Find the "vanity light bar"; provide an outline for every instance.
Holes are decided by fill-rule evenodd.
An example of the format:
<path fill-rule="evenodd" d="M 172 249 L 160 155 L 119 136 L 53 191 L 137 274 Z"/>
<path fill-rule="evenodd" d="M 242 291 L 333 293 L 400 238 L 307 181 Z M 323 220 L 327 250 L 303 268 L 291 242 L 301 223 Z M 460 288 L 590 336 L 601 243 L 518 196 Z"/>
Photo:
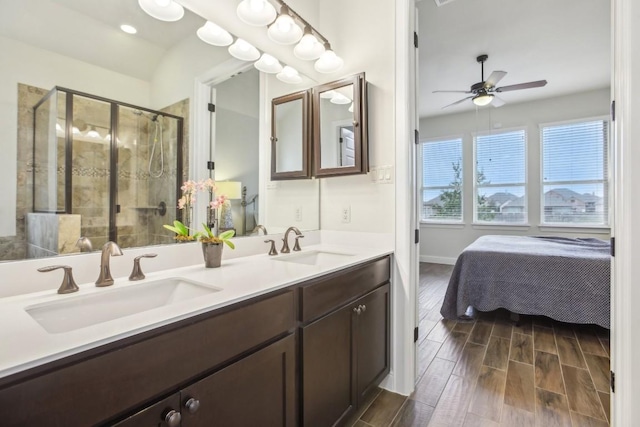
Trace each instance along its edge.
<path fill-rule="evenodd" d="M 344 62 L 332 49 L 328 40 L 316 29 L 287 4 L 282 0 L 243 0 L 238 7 L 237 14 L 242 21 L 251 25 L 259 25 L 258 22 L 268 26 L 268 37 L 277 44 L 296 44 L 293 55 L 304 60 L 316 60 L 314 67 L 319 73 L 333 73 L 342 68 Z M 275 9 L 272 2 L 279 6 L 280 12 L 274 16 L 271 11 Z M 267 10 L 272 18 L 271 22 L 266 22 Z"/>

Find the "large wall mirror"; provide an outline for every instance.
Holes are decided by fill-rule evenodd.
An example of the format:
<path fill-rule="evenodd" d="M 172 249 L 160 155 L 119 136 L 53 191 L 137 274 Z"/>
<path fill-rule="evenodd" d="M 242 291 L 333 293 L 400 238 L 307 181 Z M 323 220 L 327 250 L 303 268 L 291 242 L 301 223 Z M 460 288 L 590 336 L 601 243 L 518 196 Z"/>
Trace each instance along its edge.
<path fill-rule="evenodd" d="M 271 180 L 310 178 L 309 153 L 310 140 L 309 136 L 309 91 L 299 92 L 272 99 L 271 166 Z"/>
<path fill-rule="evenodd" d="M 123 248 L 173 242 L 172 235 L 161 227 L 179 216 L 175 201 L 180 194 L 175 185 L 191 177 L 190 153 L 203 144 L 209 146 L 216 166 L 215 179 L 239 185 L 240 193 L 230 200 L 232 218 L 236 229 L 246 236 L 261 218 L 285 218 L 291 222 L 299 208 L 286 200 L 293 199 L 287 186 L 268 188 L 269 164 L 259 156 L 261 128 L 268 119 L 260 120 L 260 100 L 269 103 L 272 96 L 263 86 L 265 80 L 259 73 L 246 70 L 213 88 L 218 94 L 211 141 L 193 138 L 193 116 L 196 108 L 207 108 L 193 103 L 195 79 L 231 60 L 226 48 L 207 45 L 195 33 L 207 20 L 185 9 L 185 16 L 177 22 L 161 22 L 149 16 L 132 0 L 20 0 L 0 0 L 0 44 L 5 60 L 0 71 L 0 144 L 4 154 L 0 159 L 0 174 L 5 202 L 0 206 L 0 261 L 80 252 L 75 242 L 82 234 L 93 238 L 94 250 L 106 239 L 116 240 Z M 42 213 L 48 216 L 30 232 L 42 241 L 36 243 L 29 236 L 26 217 L 33 212 L 33 173 L 34 107 L 55 87 L 67 88 L 55 96 L 60 107 L 39 110 L 48 126 L 43 137 L 60 140 L 58 133 L 68 131 L 71 138 L 86 145 L 86 150 L 77 149 L 71 160 L 71 171 L 61 162 L 60 144 L 49 144 L 48 158 L 53 160 L 44 172 L 59 178 L 71 172 L 74 188 L 70 194 L 71 216 Z M 62 105 L 73 91 L 75 99 L 74 120 L 67 122 Z M 319 215 L 306 215 L 303 229 L 319 229 Z M 111 167 L 111 138 L 123 145 L 116 148 L 116 170 Z M 319 189 L 305 189 L 305 194 L 315 197 L 314 207 L 319 205 Z M 109 217 L 110 212 L 116 219 L 115 236 L 108 233 Z M 173 180 L 166 197 L 158 198 L 169 177 Z M 124 23 L 135 27 L 137 34 L 127 34 L 120 28 Z M 60 197 L 48 199 L 43 195 L 42 199 L 55 205 L 66 198 Z M 111 101 L 118 103 L 119 113 L 114 116 Z M 109 182 L 114 183 L 118 193 L 109 193 Z M 284 225 L 279 224 L 269 232 L 279 232 Z M 182 151 L 177 152 L 179 136 L 182 140 Z M 34 244 L 43 251 L 28 251 Z M 182 157 L 182 174 L 176 165 Z M 268 131 L 261 137 L 268 144 Z M 60 189 L 47 189 L 49 196 Z M 125 133 L 114 134 L 115 126 Z M 246 221 L 240 221 L 243 209 Z"/>

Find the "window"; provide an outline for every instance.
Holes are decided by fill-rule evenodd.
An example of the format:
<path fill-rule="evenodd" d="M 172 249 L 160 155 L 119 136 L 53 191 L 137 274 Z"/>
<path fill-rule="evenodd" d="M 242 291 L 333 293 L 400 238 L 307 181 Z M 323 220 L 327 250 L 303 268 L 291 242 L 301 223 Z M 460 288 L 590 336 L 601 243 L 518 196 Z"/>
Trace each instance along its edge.
<path fill-rule="evenodd" d="M 542 153 L 542 224 L 592 225 L 608 225 L 608 123 L 605 119 L 570 123 L 541 125 Z"/>
<path fill-rule="evenodd" d="M 526 183 L 526 133 L 524 129 L 495 133 L 479 134 L 475 136 L 475 165 L 474 221 L 481 223 L 498 223 L 521 224 L 527 223 Z"/>
<path fill-rule="evenodd" d="M 462 222 L 462 181 L 463 177 L 462 152 L 462 138 L 424 142 L 422 146 L 422 220 L 432 222 Z"/>

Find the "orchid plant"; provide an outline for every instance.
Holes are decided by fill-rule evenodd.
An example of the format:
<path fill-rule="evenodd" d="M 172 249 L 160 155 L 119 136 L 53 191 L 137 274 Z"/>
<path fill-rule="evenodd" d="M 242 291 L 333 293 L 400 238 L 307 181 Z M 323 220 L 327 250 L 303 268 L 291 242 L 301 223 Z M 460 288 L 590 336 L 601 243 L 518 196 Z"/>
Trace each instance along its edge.
<path fill-rule="evenodd" d="M 183 221 L 174 220 L 173 225 L 164 225 L 165 228 L 176 233 L 175 239 L 179 241 L 193 241 L 204 234 L 200 232 L 192 234 L 189 225 L 191 221 L 191 214 L 192 208 L 196 201 L 196 196 L 199 191 L 204 191 L 208 192 L 212 201 L 209 203 L 208 210 L 209 225 L 205 224 L 206 239 L 212 238 L 212 243 L 217 243 L 214 239 L 219 239 L 228 245 L 233 248 L 233 244 L 226 239 L 233 237 L 233 233 L 229 236 L 227 231 L 216 238 L 211 230 L 215 221 L 215 211 L 227 201 L 226 195 L 215 195 L 217 188 L 213 179 L 209 178 L 201 181 L 187 180 L 181 185 L 182 195 L 178 200 L 177 208 L 183 211 Z"/>
<path fill-rule="evenodd" d="M 223 243 L 230 247 L 231 249 L 235 249 L 235 246 L 233 242 L 228 239 L 232 238 L 235 234 L 235 230 L 228 230 L 222 233 L 217 236 L 213 233 L 210 227 L 208 227 L 206 223 L 203 223 L 203 227 L 205 232 L 200 235 L 200 241 L 204 243 L 218 244 Z"/>

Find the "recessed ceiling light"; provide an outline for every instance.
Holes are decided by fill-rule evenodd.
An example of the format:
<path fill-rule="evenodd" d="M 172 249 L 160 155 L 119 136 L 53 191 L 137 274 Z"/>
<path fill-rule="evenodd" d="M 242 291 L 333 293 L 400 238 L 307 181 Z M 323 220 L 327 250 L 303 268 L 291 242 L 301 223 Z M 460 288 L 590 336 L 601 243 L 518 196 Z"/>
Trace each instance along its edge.
<path fill-rule="evenodd" d="M 121 30 L 129 34 L 135 34 L 137 33 L 137 29 L 134 27 L 130 25 L 126 24 L 122 24 L 120 27 Z"/>

